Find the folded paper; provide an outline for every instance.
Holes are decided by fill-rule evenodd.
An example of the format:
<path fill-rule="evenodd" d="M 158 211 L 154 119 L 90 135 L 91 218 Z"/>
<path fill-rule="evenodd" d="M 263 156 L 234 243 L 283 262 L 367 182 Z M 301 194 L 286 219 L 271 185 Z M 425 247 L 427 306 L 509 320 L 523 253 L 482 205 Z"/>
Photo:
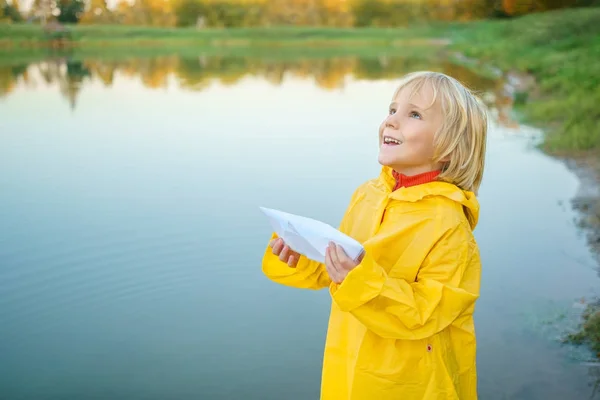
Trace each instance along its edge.
<path fill-rule="evenodd" d="M 266 215 L 272 228 L 278 237 L 282 238 L 291 249 L 303 255 L 312 260 L 325 263 L 325 252 L 329 242 L 333 242 L 341 246 L 349 257 L 357 261 L 364 251 L 363 247 L 359 242 L 328 224 L 314 219 L 260 206 L 261 211 Z"/>

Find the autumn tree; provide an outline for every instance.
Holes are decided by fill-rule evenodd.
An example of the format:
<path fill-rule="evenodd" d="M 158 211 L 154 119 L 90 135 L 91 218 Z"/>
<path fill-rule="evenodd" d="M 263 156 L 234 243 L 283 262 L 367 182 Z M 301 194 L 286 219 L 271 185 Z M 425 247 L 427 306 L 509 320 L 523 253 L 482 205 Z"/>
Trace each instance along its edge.
<path fill-rule="evenodd" d="M 0 0 L 0 21 L 4 20 L 12 22 L 22 22 L 23 18 L 20 11 L 19 7 L 19 3 L 15 0 L 9 3 L 5 0 Z"/>
<path fill-rule="evenodd" d="M 103 23 L 107 23 L 112 22 L 112 12 L 108 9 L 106 0 L 88 0 L 83 14 L 79 22 L 82 24 Z"/>
<path fill-rule="evenodd" d="M 321 15 L 320 25 L 339 26 L 353 26 L 353 17 L 349 0 L 319 0 L 319 8 Z"/>
<path fill-rule="evenodd" d="M 576 6 L 585 5 L 590 2 L 578 0 L 502 0 L 503 11 L 510 16 L 516 16 L 536 12 L 546 11 L 563 8 L 567 8 Z"/>
<path fill-rule="evenodd" d="M 390 10 L 382 0 L 355 0 L 352 5 L 351 9 L 354 17 L 355 25 L 361 27 L 376 25 L 381 25 L 384 21 L 389 24 L 389 12 Z"/>
<path fill-rule="evenodd" d="M 172 0 L 134 0 L 134 2 L 130 7 L 126 7 L 126 3 L 122 2 L 118 3 L 117 8 L 123 23 L 134 25 L 159 26 L 176 26 L 176 18 Z"/>
<path fill-rule="evenodd" d="M 353 0 L 351 8 L 356 26 L 370 26 L 387 27 L 402 26 L 410 24 L 415 21 L 425 20 L 425 13 L 428 12 L 428 4 L 424 5 L 415 1 L 387 0 Z"/>
<path fill-rule="evenodd" d="M 316 0 L 271 0 L 266 10 L 266 17 L 270 25 L 317 25 L 320 21 L 319 2 Z"/>
<path fill-rule="evenodd" d="M 115 23 L 122 24 L 130 24 L 133 19 L 132 10 L 131 6 L 127 0 L 118 0 L 114 8 L 111 13 L 111 18 Z"/>
<path fill-rule="evenodd" d="M 182 27 L 188 26 L 192 26 L 197 23 L 199 18 L 204 14 L 205 10 L 205 6 L 200 1 L 196 0 L 180 0 L 175 7 L 176 25 Z"/>
<path fill-rule="evenodd" d="M 180 0 L 175 7 L 175 13 L 177 16 L 177 24 L 181 26 L 200 25 L 208 27 L 221 27 L 260 26 L 264 24 L 265 20 L 265 9 L 268 4 L 266 0 L 239 0 L 235 1 L 227 0 Z"/>
<path fill-rule="evenodd" d="M 53 12 L 57 5 L 55 0 L 34 0 L 30 8 L 29 14 L 33 17 L 40 20 L 43 25 L 52 18 Z"/>

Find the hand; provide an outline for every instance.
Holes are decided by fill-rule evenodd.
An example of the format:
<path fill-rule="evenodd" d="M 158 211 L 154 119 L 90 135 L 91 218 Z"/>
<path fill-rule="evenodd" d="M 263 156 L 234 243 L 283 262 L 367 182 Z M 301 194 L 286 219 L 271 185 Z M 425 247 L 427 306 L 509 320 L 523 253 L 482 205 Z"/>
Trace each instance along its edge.
<path fill-rule="evenodd" d="M 331 241 L 326 250 L 325 261 L 326 269 L 332 281 L 337 284 L 341 283 L 344 280 L 348 273 L 358 265 L 362 259 L 357 263 L 349 257 L 348 257 L 342 247 L 332 242 Z"/>
<path fill-rule="evenodd" d="M 290 249 L 288 245 L 285 244 L 284 240 L 280 238 L 277 238 L 270 241 L 269 245 L 272 249 L 273 254 L 280 257 L 279 258 L 281 261 L 287 263 L 288 266 L 294 268 L 296 267 L 300 257 L 300 254 Z"/>

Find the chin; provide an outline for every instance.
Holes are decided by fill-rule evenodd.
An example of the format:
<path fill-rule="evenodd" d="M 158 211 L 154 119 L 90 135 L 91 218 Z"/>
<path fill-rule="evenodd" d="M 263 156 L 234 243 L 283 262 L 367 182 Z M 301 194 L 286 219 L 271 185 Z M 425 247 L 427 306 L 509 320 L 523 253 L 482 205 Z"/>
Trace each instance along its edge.
<path fill-rule="evenodd" d="M 391 167 L 392 163 L 393 165 L 393 160 L 389 160 L 387 157 L 380 155 L 378 157 L 378 162 L 383 166 Z"/>

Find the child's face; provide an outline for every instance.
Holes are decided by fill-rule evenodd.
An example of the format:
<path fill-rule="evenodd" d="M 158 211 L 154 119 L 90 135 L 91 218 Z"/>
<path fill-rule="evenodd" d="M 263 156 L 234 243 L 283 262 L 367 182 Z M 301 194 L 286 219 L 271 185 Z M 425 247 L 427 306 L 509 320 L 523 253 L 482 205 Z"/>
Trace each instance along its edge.
<path fill-rule="evenodd" d="M 433 98 L 433 91 L 430 86 L 425 85 L 410 99 L 411 88 L 403 88 L 391 103 L 388 116 L 381 125 L 379 131 L 379 142 L 380 148 L 378 160 L 383 165 L 388 166 L 400 173 L 407 175 L 414 175 L 440 169 L 442 164 L 432 162 L 434 148 L 433 144 L 435 132 L 440 128 L 443 117 L 441 107 L 437 101 L 429 107 Z"/>

